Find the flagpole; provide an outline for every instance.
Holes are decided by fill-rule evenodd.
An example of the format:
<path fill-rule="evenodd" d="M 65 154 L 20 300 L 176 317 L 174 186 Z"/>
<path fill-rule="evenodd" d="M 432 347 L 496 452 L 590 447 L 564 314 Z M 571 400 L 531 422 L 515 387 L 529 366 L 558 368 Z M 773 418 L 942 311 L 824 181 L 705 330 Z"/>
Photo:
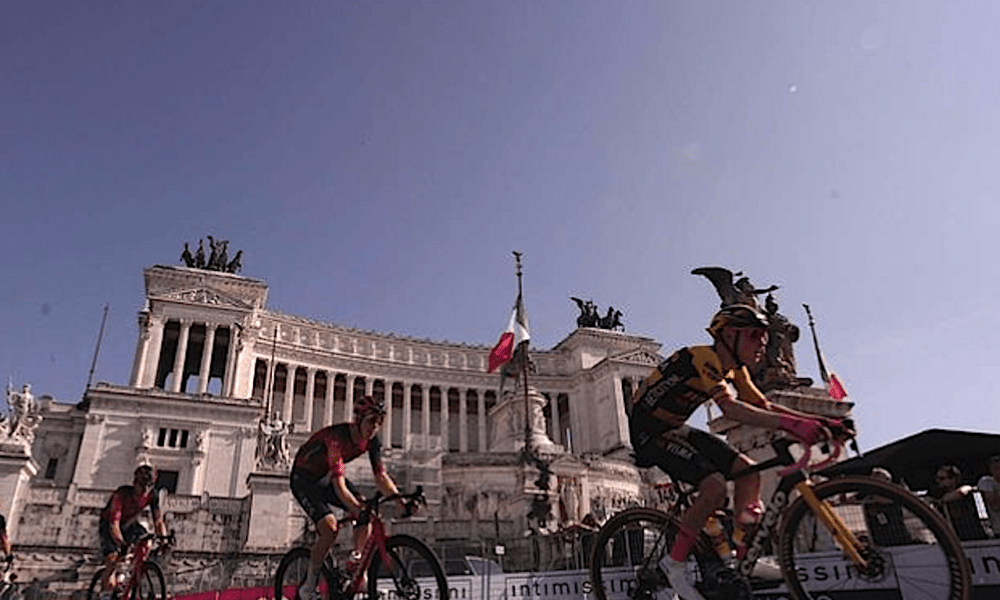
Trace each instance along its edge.
<path fill-rule="evenodd" d="M 823 356 L 818 343 L 818 339 L 815 328 L 813 316 L 812 316 L 809 305 L 803 303 L 803 305 L 808 317 L 808 322 L 812 335 L 819 368 L 819 372 L 824 384 L 829 384 L 830 378 L 824 362 Z"/>
<path fill-rule="evenodd" d="M 524 449 L 526 456 L 531 456 L 530 435 L 531 428 L 530 421 L 530 406 L 528 380 L 527 355 L 527 347 L 525 346 L 524 350 L 521 354 L 520 358 L 521 366 L 521 374 L 524 385 L 525 417 L 525 434 Z M 521 259 L 522 253 L 517 251 L 513 251 L 516 261 L 516 273 L 518 281 L 518 294 L 517 301 L 520 306 L 515 307 L 516 312 L 522 310 L 523 303 L 522 292 L 522 268 Z M 514 348 L 515 355 L 518 349 Z M 521 316 L 517 314 L 517 319 Z"/>
<path fill-rule="evenodd" d="M 96 345 L 91 367 L 89 373 L 87 383 L 85 388 L 84 397 L 85 398 L 91 386 L 94 372 L 102 340 L 109 308 L 107 303 L 104 308 L 98 339 Z"/>

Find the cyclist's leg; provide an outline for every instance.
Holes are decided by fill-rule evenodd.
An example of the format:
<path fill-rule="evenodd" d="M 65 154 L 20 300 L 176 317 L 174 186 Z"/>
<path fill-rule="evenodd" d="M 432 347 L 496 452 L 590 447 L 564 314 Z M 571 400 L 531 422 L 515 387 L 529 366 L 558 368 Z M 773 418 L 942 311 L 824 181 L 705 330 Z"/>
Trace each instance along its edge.
<path fill-rule="evenodd" d="M 668 555 L 661 560 L 660 566 L 670 579 L 671 587 L 685 600 L 703 600 L 703 596 L 686 579 L 686 565 L 687 559 L 708 516 L 724 504 L 726 497 L 726 478 L 736 454 L 727 444 L 710 434 L 685 426 L 661 435 L 636 451 L 642 453 L 647 460 L 656 464 L 674 479 L 684 481 L 698 487 L 699 493 L 690 506 L 681 517 L 677 535 Z"/>
<path fill-rule="evenodd" d="M 741 559 L 747 552 L 746 534 L 759 520 L 762 513 L 762 506 L 760 498 L 760 478 L 758 472 L 738 477 L 734 482 L 734 526 L 733 539 L 736 545 L 737 557 Z M 742 471 L 756 464 L 753 460 L 741 453 L 736 458 L 733 463 L 732 472 Z"/>
<path fill-rule="evenodd" d="M 310 562 L 306 579 L 302 587 L 314 592 L 317 585 L 323 561 L 335 542 L 338 530 L 337 521 L 333 513 L 333 505 L 330 500 L 328 486 L 321 484 L 319 479 L 309 474 L 301 472 L 293 468 L 290 477 L 290 485 L 293 495 L 308 517 L 316 524 L 318 537 L 310 550 Z"/>
<path fill-rule="evenodd" d="M 99 536 L 101 544 L 101 551 L 104 558 L 104 568 L 101 580 L 101 594 L 106 595 L 111 592 L 112 586 L 111 581 L 114 571 L 116 562 L 118 558 L 119 548 L 112 538 L 110 532 L 110 525 L 106 520 L 101 519 L 99 525 Z"/>
<path fill-rule="evenodd" d="M 351 559 L 354 562 L 360 558 L 361 551 L 368 539 L 371 533 L 371 525 L 366 515 L 362 514 L 360 518 L 354 523 L 353 532 L 353 551 Z M 356 497 L 361 497 L 360 491 L 352 481 L 345 478 L 345 484 L 349 491 Z M 352 569 L 355 565 L 349 564 L 347 568 Z"/>

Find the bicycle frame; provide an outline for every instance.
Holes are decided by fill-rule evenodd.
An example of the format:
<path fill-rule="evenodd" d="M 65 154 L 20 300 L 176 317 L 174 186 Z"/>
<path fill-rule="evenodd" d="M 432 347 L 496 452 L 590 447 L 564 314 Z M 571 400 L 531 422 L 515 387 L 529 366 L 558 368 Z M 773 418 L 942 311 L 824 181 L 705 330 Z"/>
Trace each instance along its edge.
<path fill-rule="evenodd" d="M 804 458 L 797 461 L 792 457 L 789 449 L 793 442 L 786 439 L 779 439 L 772 443 L 777 456 L 738 473 L 734 474 L 733 480 L 777 466 L 786 466 L 793 465 L 794 470 L 782 477 L 770 500 L 766 505 L 764 513 L 759 522 L 752 528 L 746 556 L 738 563 L 737 570 L 746 577 L 750 575 L 757 560 L 762 555 L 766 542 L 772 535 L 781 515 L 789 503 L 792 491 L 798 492 L 819 520 L 828 530 L 850 560 L 859 567 L 867 567 L 867 562 L 860 554 L 861 544 L 854 534 L 832 510 L 828 505 L 818 500 L 813 492 L 809 479 L 804 473 L 809 458 L 808 449 Z"/>
<path fill-rule="evenodd" d="M 360 587 L 365 578 L 365 574 L 369 568 L 375 551 L 378 550 L 381 558 L 385 564 L 390 564 L 390 559 L 387 553 L 385 545 L 386 538 L 384 522 L 373 510 L 369 518 L 371 529 L 370 533 L 363 548 L 359 564 L 347 589 L 347 593 L 351 595 L 361 592 Z M 341 521 L 346 522 L 350 521 L 349 517 Z"/>
<path fill-rule="evenodd" d="M 378 492 L 367 504 L 364 512 L 368 513 L 368 522 L 371 528 L 365 544 L 362 549 L 358 567 L 353 575 L 347 590 L 349 596 L 364 591 L 359 589 L 371 564 L 375 551 L 378 550 L 382 562 L 387 565 L 393 563 L 386 549 L 386 543 L 387 537 L 384 523 L 377 511 L 379 506 L 382 502 L 403 498 L 408 498 L 417 502 L 422 502 L 423 494 L 422 486 L 418 486 L 415 492 L 408 494 L 400 494 L 390 497 L 383 496 Z M 354 521 L 350 516 L 338 520 L 338 526 Z"/>
<path fill-rule="evenodd" d="M 134 588 L 139 585 L 139 579 L 146 561 L 151 550 L 152 536 L 146 536 L 136 543 L 128 576 L 121 590 L 120 598 L 127 600 L 129 599 Z M 125 556 L 118 559 L 125 560 Z"/>

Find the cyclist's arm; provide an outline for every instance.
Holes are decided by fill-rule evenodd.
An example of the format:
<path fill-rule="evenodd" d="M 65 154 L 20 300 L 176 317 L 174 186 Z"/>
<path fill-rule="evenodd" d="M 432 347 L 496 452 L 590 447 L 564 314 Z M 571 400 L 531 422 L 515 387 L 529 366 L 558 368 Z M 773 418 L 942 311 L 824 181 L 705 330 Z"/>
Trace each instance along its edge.
<path fill-rule="evenodd" d="M 154 521 L 156 532 L 158 536 L 163 537 L 167 537 L 167 530 L 164 518 L 161 510 L 157 507 L 152 510 L 152 514 Z"/>
<path fill-rule="evenodd" d="M 715 397 L 715 401 L 725 417 L 748 425 L 771 429 L 778 429 L 780 422 L 780 414 L 774 411 L 759 407 L 739 400 L 728 393 Z"/>
<path fill-rule="evenodd" d="M 733 372 L 733 383 L 725 379 L 720 367 L 715 362 L 706 360 L 697 363 L 702 379 L 709 386 L 709 394 L 719 407 L 725 417 L 746 424 L 771 429 L 778 428 L 781 416 L 772 410 L 772 405 L 753 383 L 743 367 Z"/>
<path fill-rule="evenodd" d="M 119 492 L 115 492 L 112 497 L 111 502 L 111 510 L 108 518 L 109 522 L 109 532 L 112 539 L 119 548 L 124 548 L 126 544 L 121 531 L 121 520 L 123 509 L 123 501 Z"/>
<path fill-rule="evenodd" d="M 376 437 L 371 440 L 369 448 L 369 458 L 377 488 L 387 496 L 394 496 L 399 494 L 398 488 L 386 471 L 381 454 L 381 438 Z M 405 505 L 401 498 L 398 502 L 401 507 Z"/>
<path fill-rule="evenodd" d="M 345 464 L 342 457 L 339 443 L 330 436 L 324 442 L 326 449 L 327 466 L 329 477 L 333 485 L 335 492 L 340 500 L 348 509 L 353 518 L 357 518 L 362 511 L 364 506 L 347 487 L 345 472 Z"/>
<path fill-rule="evenodd" d="M 11 544 L 5 527 L 0 533 L 0 544 L 6 557 L 12 555 L 12 549 Z"/>
<path fill-rule="evenodd" d="M 788 415 L 800 418 L 811 419 L 823 422 L 825 418 L 821 416 L 798 411 L 775 403 L 771 403 L 753 382 L 745 366 L 734 372 L 733 382 L 737 392 L 737 401 L 742 401 L 778 415 Z M 768 425 L 760 425 L 766 427 Z"/>
<path fill-rule="evenodd" d="M 347 507 L 352 516 L 356 519 L 363 510 L 364 506 L 354 495 L 347 486 L 346 479 L 342 471 L 340 474 L 331 476 L 335 491 L 340 499 Z"/>

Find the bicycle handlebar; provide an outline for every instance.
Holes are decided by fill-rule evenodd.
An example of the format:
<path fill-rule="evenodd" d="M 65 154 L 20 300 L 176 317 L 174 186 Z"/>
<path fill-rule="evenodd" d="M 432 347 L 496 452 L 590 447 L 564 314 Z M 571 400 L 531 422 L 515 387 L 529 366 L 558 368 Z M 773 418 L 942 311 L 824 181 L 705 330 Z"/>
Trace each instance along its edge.
<path fill-rule="evenodd" d="M 831 438 L 823 442 L 823 453 L 828 455 L 826 459 L 814 464 L 810 464 L 813 446 L 798 440 L 787 438 L 781 438 L 771 443 L 780 459 L 779 463 L 788 466 L 778 472 L 778 477 L 784 477 L 794 472 L 808 468 L 815 470 L 821 470 L 838 459 L 842 453 L 846 440 L 850 440 L 851 447 L 857 452 L 857 445 L 854 436 L 854 424 L 852 419 L 846 419 L 840 422 L 828 422 L 827 426 L 831 431 Z M 797 460 L 790 454 L 790 446 L 797 443 L 804 447 L 804 451 L 801 457 Z M 833 446 L 832 451 L 829 444 Z"/>
<path fill-rule="evenodd" d="M 422 486 L 417 486 L 413 492 L 406 493 L 402 493 L 386 496 L 379 491 L 372 498 L 368 499 L 364 502 L 364 506 L 357 519 L 360 522 L 365 522 L 370 515 L 374 514 L 378 515 L 378 506 L 384 503 L 398 500 L 402 500 L 409 506 L 422 504 L 426 504 Z M 356 520 L 350 514 L 338 520 L 339 525 Z M 413 511 L 409 507 L 406 516 L 411 516 Z"/>

